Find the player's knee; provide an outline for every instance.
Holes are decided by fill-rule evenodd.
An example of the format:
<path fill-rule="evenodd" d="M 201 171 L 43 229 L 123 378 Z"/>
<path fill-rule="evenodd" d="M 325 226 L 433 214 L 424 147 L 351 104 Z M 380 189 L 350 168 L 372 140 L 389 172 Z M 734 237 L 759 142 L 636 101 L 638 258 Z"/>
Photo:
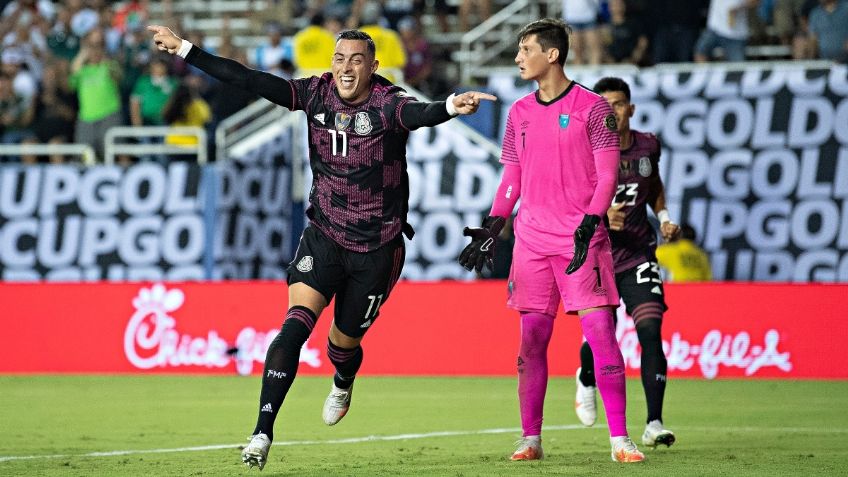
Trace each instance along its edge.
<path fill-rule="evenodd" d="M 636 325 L 636 331 L 639 342 L 644 352 L 654 354 L 663 354 L 662 349 L 661 326 L 662 325 L 661 314 L 656 317 L 641 319 Z"/>

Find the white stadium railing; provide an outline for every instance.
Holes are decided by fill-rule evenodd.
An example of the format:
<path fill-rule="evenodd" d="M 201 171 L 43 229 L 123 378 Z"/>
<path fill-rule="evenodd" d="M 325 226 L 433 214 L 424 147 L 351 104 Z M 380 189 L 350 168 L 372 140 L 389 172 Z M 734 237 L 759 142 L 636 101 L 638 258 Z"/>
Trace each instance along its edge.
<path fill-rule="evenodd" d="M 4 156 L 8 157 L 28 155 L 58 155 L 79 156 L 82 163 L 88 166 L 94 165 L 96 161 L 95 154 L 93 148 L 86 144 L 0 144 L 0 157 Z"/>
<path fill-rule="evenodd" d="M 132 127 L 120 126 L 111 128 L 106 132 L 105 140 L 104 163 L 108 165 L 114 164 L 115 156 L 122 155 L 136 156 L 169 154 L 174 155 L 195 155 L 199 164 L 206 164 L 208 155 L 207 138 L 206 131 L 200 127 L 184 127 L 150 126 Z M 190 136 L 196 139 L 196 144 L 174 145 L 164 143 L 166 136 Z M 149 138 L 160 139 L 163 143 L 126 143 L 118 141 L 128 138 Z"/>

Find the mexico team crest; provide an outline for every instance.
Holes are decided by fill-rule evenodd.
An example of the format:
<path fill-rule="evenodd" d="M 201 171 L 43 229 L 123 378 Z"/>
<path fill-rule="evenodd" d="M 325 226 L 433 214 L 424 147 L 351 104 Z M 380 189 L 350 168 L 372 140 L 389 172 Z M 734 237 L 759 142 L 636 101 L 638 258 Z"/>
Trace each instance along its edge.
<path fill-rule="evenodd" d="M 649 177 L 652 172 L 652 166 L 649 157 L 642 157 L 639 159 L 639 163 L 638 170 L 640 175 L 644 177 Z"/>
<path fill-rule="evenodd" d="M 335 118 L 334 124 L 337 131 L 341 131 L 346 129 L 350 124 L 352 118 L 350 115 L 343 113 L 336 113 Z"/>
<path fill-rule="evenodd" d="M 354 130 L 357 134 L 361 135 L 365 135 L 371 132 L 373 128 L 369 117 L 367 112 L 358 112 L 355 117 L 355 121 Z"/>
<path fill-rule="evenodd" d="M 296 265 L 297 270 L 304 273 L 311 271 L 313 268 L 313 256 L 304 256 Z"/>

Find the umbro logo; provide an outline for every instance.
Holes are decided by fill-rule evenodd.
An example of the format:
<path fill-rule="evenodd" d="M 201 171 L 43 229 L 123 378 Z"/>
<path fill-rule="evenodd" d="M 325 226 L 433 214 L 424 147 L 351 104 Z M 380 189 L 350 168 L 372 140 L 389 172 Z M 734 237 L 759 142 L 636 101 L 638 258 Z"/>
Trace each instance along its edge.
<path fill-rule="evenodd" d="M 324 124 L 324 121 L 325 117 L 324 113 L 319 113 L 314 116 L 314 120 L 315 119 L 322 124 Z"/>
<path fill-rule="evenodd" d="M 261 408 L 261 412 L 273 412 L 273 408 L 271 404 L 272 403 L 267 403 Z"/>

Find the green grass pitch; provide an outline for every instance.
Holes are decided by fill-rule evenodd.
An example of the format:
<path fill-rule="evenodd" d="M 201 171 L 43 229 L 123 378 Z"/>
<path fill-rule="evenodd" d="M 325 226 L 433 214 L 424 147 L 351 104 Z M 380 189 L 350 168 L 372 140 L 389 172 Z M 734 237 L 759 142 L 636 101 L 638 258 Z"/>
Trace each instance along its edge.
<path fill-rule="evenodd" d="M 520 434 L 515 378 L 400 378 L 361 376 L 357 382 L 350 413 L 337 426 L 325 427 L 319 414 L 330 385 L 330 378 L 298 377 L 277 422 L 275 443 L 264 471 L 249 470 L 240 462 L 239 449 L 253 428 L 258 399 L 259 377 L 131 376 L 0 376 L 0 476 L 229 476 L 233 475 L 292 476 L 508 476 L 549 475 L 744 476 L 848 475 L 848 381 L 696 380 L 672 379 L 666 393 L 665 420 L 679 439 L 672 448 L 646 449 L 647 461 L 636 465 L 611 462 L 604 418 L 592 428 L 581 428 L 573 411 L 574 378 L 553 378 L 549 385 L 543 441 L 546 457 L 542 462 L 511 462 L 506 459 Z M 628 381 L 628 426 L 638 445 L 644 425 L 645 405 L 639 381 Z"/>

